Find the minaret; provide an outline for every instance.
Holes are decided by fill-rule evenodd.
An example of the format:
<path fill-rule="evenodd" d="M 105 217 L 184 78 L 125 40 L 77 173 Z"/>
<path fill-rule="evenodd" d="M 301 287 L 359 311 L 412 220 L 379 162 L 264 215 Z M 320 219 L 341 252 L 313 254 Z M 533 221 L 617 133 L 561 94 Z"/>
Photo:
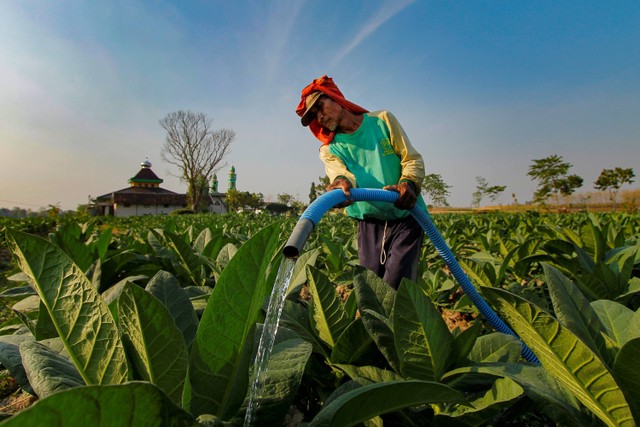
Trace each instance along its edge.
<path fill-rule="evenodd" d="M 236 175 L 235 168 L 233 165 L 230 170 L 229 177 L 229 183 L 228 190 L 236 190 Z"/>
<path fill-rule="evenodd" d="M 218 191 L 218 179 L 216 174 L 214 174 L 211 181 L 210 192 L 211 194 L 219 192 Z"/>

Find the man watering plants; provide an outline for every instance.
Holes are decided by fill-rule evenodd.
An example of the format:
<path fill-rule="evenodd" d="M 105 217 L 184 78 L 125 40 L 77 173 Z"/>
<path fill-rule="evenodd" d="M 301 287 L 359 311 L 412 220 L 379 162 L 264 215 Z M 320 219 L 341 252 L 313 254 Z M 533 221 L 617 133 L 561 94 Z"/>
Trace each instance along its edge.
<path fill-rule="evenodd" d="M 358 243 L 360 264 L 373 271 L 396 290 L 403 277 L 416 281 L 418 263 L 424 230 L 408 211 L 416 204 L 426 210 L 425 204 L 420 194 L 420 185 L 424 177 L 424 163 L 421 155 L 415 150 L 397 119 L 388 111 L 383 110 L 371 112 L 345 99 L 333 80 L 325 75 L 315 80 L 302 90 L 300 102 L 296 110 L 303 126 L 307 126 L 321 143 L 320 156 L 331 183 L 326 190 L 341 189 L 348 199 L 343 205 L 348 215 L 358 221 Z M 355 187 L 391 190 L 400 193 L 395 204 L 380 202 L 350 202 L 350 189 Z"/>

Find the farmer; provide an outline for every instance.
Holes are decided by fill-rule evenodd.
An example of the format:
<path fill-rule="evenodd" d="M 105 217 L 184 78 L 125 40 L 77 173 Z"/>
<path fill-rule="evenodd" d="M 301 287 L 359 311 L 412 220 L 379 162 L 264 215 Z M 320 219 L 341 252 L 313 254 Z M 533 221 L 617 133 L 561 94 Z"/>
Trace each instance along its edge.
<path fill-rule="evenodd" d="M 425 209 L 425 205 L 420 193 L 420 186 L 424 177 L 424 165 L 422 157 L 412 145 L 397 119 L 388 111 L 383 110 L 371 112 L 345 99 L 333 80 L 325 75 L 315 80 L 301 91 L 301 100 L 295 112 L 301 117 L 302 125 L 309 128 L 316 138 L 321 141 L 320 156 L 331 183 L 326 190 L 341 189 L 347 198 L 346 202 L 338 207 L 346 207 L 346 214 L 358 221 L 358 246 L 360 264 L 374 272 L 397 290 L 402 278 L 417 279 L 417 269 L 423 235 L 422 228 L 408 211 L 416 204 Z M 354 202 L 350 200 L 350 189 L 355 187 L 383 189 L 398 192 L 399 196 L 394 205 L 384 202 Z"/>

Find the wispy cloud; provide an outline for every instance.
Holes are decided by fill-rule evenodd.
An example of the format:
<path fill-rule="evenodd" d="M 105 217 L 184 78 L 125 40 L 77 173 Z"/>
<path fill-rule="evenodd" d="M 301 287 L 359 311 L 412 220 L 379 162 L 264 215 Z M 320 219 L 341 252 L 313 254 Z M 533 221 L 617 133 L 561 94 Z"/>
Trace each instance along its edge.
<path fill-rule="evenodd" d="M 403 0 L 401 1 L 395 1 L 384 3 L 380 10 L 365 23 L 354 37 L 351 42 L 338 52 L 332 63 L 332 67 L 337 64 L 357 47 L 373 33 L 386 22 L 410 5 L 416 1 L 414 0 Z"/>
<path fill-rule="evenodd" d="M 282 64 L 282 58 L 301 10 L 304 6 L 304 2 L 295 0 L 287 2 L 275 2 L 270 4 L 268 16 L 268 27 L 265 39 L 265 63 L 267 79 L 270 82 Z"/>

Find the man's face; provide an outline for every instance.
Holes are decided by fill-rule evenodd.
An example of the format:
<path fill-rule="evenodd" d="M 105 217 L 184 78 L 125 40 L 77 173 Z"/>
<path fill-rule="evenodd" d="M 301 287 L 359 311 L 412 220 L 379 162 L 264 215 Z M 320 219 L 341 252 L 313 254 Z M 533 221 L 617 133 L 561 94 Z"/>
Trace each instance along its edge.
<path fill-rule="evenodd" d="M 323 95 L 316 102 L 311 110 L 311 114 L 315 116 L 318 123 L 331 131 L 335 131 L 338 127 L 342 118 L 343 112 L 343 107 L 328 97 Z"/>

